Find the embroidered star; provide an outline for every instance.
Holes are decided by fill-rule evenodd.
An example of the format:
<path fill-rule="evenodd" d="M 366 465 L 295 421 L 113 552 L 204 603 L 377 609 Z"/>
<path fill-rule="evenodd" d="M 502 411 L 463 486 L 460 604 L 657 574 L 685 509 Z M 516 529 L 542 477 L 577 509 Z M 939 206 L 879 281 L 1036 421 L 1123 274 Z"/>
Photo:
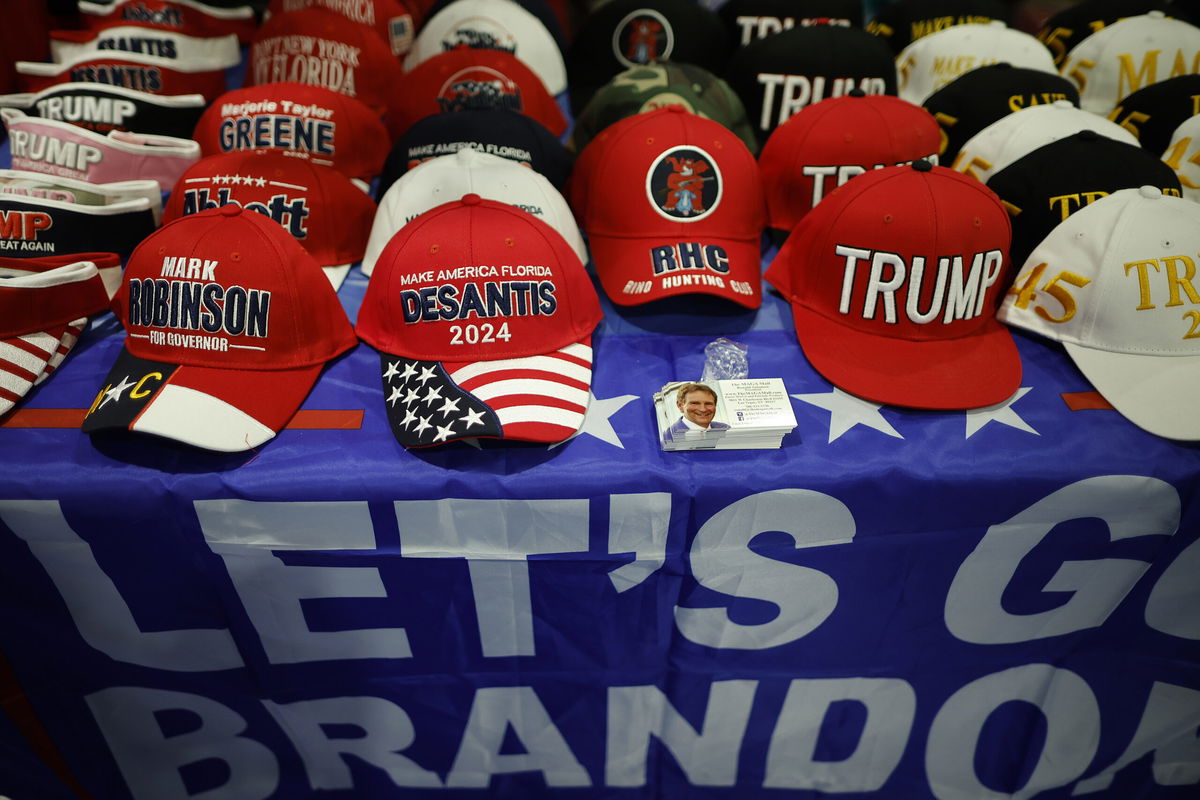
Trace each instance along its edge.
<path fill-rule="evenodd" d="M 257 178 L 255 181 L 255 185 L 258 187 L 264 187 L 266 184 L 266 180 L 263 178 Z"/>
<path fill-rule="evenodd" d="M 422 404 L 431 404 L 438 400 L 443 399 L 439 389 L 437 386 L 430 386 L 427 391 L 426 395 L 422 399 Z"/>
<path fill-rule="evenodd" d="M 417 380 L 419 384 L 423 385 L 425 381 L 434 378 L 436 373 L 434 368 L 430 367 L 422 367 L 420 375 L 417 376 Z"/>
<path fill-rule="evenodd" d="M 966 421 L 965 438 L 969 439 L 989 422 L 995 422 L 1037 435 L 1041 434 L 1027 424 L 1011 407 L 1033 388 L 1031 387 L 1021 387 L 1009 398 L 1001 403 L 995 405 L 977 409 L 967 410 L 965 415 Z"/>
<path fill-rule="evenodd" d="M 385 381 L 390 381 L 394 377 L 401 373 L 396 369 L 398 362 L 390 362 L 382 376 Z"/>
<path fill-rule="evenodd" d="M 461 398 L 457 398 L 452 400 L 450 398 L 446 398 L 438 412 L 444 416 L 448 416 L 450 413 L 459 411 L 458 406 Z"/>
<path fill-rule="evenodd" d="M 441 426 L 436 426 L 436 433 L 431 441 L 436 442 L 445 441 L 448 437 L 454 433 L 452 422 L 445 427 Z"/>
<path fill-rule="evenodd" d="M 828 442 L 831 443 L 857 425 L 863 425 L 896 438 L 904 438 L 882 416 L 880 412 L 882 405 L 867 401 L 845 392 L 835 387 L 831 392 L 824 393 L 792 394 L 793 398 L 829 411 L 831 415 Z"/>
<path fill-rule="evenodd" d="M 418 417 L 411 409 L 408 409 L 404 418 L 398 424 L 402 426 L 407 430 Z"/>
<path fill-rule="evenodd" d="M 129 377 L 125 376 L 117 386 L 113 386 L 105 392 L 105 397 L 98 408 L 101 408 L 111 400 L 117 402 L 119 402 L 123 393 L 130 388 L 136 385 L 136 383 L 129 381 Z"/>
<path fill-rule="evenodd" d="M 419 423 L 413 433 L 418 436 L 424 431 L 433 427 L 429 422 L 429 417 L 419 417 Z"/>
<path fill-rule="evenodd" d="M 409 361 L 404 363 L 404 371 L 400 373 L 400 380 L 405 381 L 417 374 L 417 366 L 413 362 Z"/>
<path fill-rule="evenodd" d="M 578 431 L 566 440 L 549 445 L 548 450 L 583 434 L 587 434 L 619 448 L 624 449 L 623 443 L 611 424 L 610 417 L 630 402 L 638 398 L 638 395 L 626 395 L 600 400 L 589 390 L 589 402 L 583 423 Z"/>
<path fill-rule="evenodd" d="M 387 400 L 390 406 L 394 407 L 396 401 L 400 399 L 403 393 L 401 387 L 393 387 L 392 391 Z"/>
<path fill-rule="evenodd" d="M 407 406 L 415 402 L 419 401 L 420 397 L 419 391 L 414 387 L 409 389 L 408 390 L 402 402 Z"/>
<path fill-rule="evenodd" d="M 483 413 L 475 410 L 468 409 L 463 417 L 458 420 L 465 423 L 464 430 L 468 430 L 475 425 L 484 425 L 483 417 Z"/>

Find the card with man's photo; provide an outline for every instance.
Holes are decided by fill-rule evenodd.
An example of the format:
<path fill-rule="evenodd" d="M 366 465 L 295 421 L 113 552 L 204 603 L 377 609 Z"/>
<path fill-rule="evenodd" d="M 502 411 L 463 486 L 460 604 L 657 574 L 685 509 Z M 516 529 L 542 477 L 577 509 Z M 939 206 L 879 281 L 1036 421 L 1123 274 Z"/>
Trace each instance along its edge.
<path fill-rule="evenodd" d="M 655 396 L 655 411 L 660 442 L 664 450 L 733 449 L 773 449 L 781 446 L 783 436 L 794 429 L 796 422 L 782 379 L 761 379 L 718 380 L 710 382 L 678 381 L 667 384 Z"/>

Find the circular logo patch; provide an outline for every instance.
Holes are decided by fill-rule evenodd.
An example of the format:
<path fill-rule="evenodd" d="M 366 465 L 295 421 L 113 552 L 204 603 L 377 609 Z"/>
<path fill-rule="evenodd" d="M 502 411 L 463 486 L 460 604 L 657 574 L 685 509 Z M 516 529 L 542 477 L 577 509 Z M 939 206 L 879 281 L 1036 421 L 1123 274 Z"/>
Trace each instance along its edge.
<path fill-rule="evenodd" d="M 670 24 L 660 12 L 652 9 L 637 9 L 623 18 L 614 31 L 612 43 L 614 55 L 620 63 L 627 67 L 633 67 L 669 57 L 673 49 L 674 37 Z"/>
<path fill-rule="evenodd" d="M 658 214 L 669 219 L 685 222 L 693 222 L 705 218 L 718 207 L 722 193 L 722 178 L 716 161 L 702 149 L 684 145 L 668 149 L 657 157 L 648 171 L 646 178 L 647 197 Z"/>
<path fill-rule="evenodd" d="M 480 66 L 471 66 L 458 71 L 444 83 L 438 93 L 437 100 L 442 112 L 453 112 L 465 110 L 507 109 L 517 111 L 523 110 L 520 89 L 514 81 L 496 69 Z"/>

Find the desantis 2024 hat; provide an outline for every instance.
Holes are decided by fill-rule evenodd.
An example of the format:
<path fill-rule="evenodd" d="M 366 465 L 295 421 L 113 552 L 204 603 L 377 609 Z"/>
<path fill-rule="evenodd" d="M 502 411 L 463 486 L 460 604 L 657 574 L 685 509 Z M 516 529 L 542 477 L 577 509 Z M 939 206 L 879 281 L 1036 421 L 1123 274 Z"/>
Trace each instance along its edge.
<path fill-rule="evenodd" d="M 309 254 L 279 224 L 262 215 L 229 205 L 177 219 L 147 237 L 129 258 L 122 286 L 114 299 L 114 310 L 127 332 L 125 344 L 82 424 L 84 433 L 121 430 L 152 434 L 215 451 L 236 452 L 252 449 L 272 438 L 297 411 L 326 362 L 356 345 L 353 330 L 327 278 Z"/>
<path fill-rule="evenodd" d="M 582 264 L 560 235 L 536 218 L 513 207 L 471 194 L 421 215 L 389 241 L 377 263 L 358 316 L 357 333 L 380 352 L 385 405 L 392 434 L 406 447 L 421 447 L 466 438 L 484 437 L 548 443 L 566 440 L 581 428 L 589 402 L 592 365 L 591 334 L 602 317 L 598 299 Z"/>
<path fill-rule="evenodd" d="M 766 279 L 791 302 L 799 344 L 815 369 L 836 386 L 873 402 L 929 409 L 963 409 L 999 404 L 1019 388 L 1022 364 L 1009 331 L 995 319 L 995 311 L 1009 284 L 1008 249 L 1010 237 L 1009 217 L 998 198 L 980 183 L 945 168 L 919 161 L 910 166 L 889 167 L 857 177 L 827 197 L 797 225 L 766 273 Z"/>
<path fill-rule="evenodd" d="M 1086 377 L 1121 414 L 1148 432 L 1173 439 L 1200 440 L 1200 417 L 1195 408 L 1200 388 L 1200 338 L 1190 334 L 1198 327 L 1193 305 L 1200 300 L 1190 282 L 1200 248 L 1200 205 L 1189 200 L 1167 196 L 1152 186 L 1117 191 L 1078 211 L 1053 230 L 1031 253 L 998 315 L 1007 323 L 1063 342 L 1067 352 Z M 1049 294 L 1035 289 L 1053 281 L 1074 301 L 1068 306 Z"/>
<path fill-rule="evenodd" d="M 718 296 L 752 309 L 761 305 L 761 235 L 766 223 L 762 186 L 757 163 L 742 141 L 721 124 L 688 113 L 678 106 L 671 107 L 627 118 L 603 130 L 580 155 L 569 186 L 569 198 L 588 240 L 595 268 L 606 294 L 618 305 L 636 305 L 666 297 L 698 293 Z"/>

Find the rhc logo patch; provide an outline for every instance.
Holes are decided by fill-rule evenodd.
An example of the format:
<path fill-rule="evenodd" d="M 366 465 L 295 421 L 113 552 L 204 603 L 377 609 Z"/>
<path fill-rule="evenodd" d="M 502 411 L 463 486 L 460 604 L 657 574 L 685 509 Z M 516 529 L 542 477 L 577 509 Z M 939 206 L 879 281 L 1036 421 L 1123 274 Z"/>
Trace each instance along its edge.
<path fill-rule="evenodd" d="M 651 9 L 639 9 L 630 13 L 617 25 L 613 35 L 612 46 L 614 55 L 620 63 L 627 67 L 633 67 L 668 58 L 673 50 L 674 38 L 673 31 L 667 19 L 658 11 Z"/>
<path fill-rule="evenodd" d="M 689 222 L 700 220 L 712 213 L 719 204 L 722 192 L 722 179 L 716 163 L 709 154 L 698 148 L 687 146 L 678 146 L 666 150 L 656 158 L 647 173 L 646 182 L 647 195 L 652 205 L 661 216 L 678 221 Z"/>
<path fill-rule="evenodd" d="M 449 78 L 440 89 L 437 100 L 442 112 L 484 109 L 505 109 L 521 112 L 523 106 L 520 91 L 514 80 L 496 70 L 480 66 L 472 66 L 459 71 Z"/>

